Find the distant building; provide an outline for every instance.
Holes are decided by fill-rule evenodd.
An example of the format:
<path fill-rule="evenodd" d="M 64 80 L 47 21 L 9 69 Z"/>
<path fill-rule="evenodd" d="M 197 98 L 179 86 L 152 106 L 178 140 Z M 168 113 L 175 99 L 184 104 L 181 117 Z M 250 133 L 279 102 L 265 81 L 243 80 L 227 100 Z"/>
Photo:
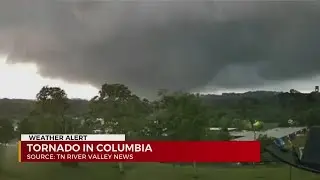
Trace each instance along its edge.
<path fill-rule="evenodd" d="M 105 132 L 101 131 L 103 130 L 97 129 L 92 131 L 94 132 L 92 133 L 97 134 L 101 134 Z"/>
<path fill-rule="evenodd" d="M 224 128 L 218 127 L 210 127 L 209 130 L 212 131 L 220 131 Z M 229 132 L 231 131 L 235 131 L 238 129 L 236 128 L 226 128 Z"/>
<path fill-rule="evenodd" d="M 300 133 L 304 133 L 306 131 L 307 127 L 287 127 L 283 128 L 275 128 L 264 131 L 257 131 L 256 134 L 256 138 L 260 136 L 261 135 L 265 135 L 269 137 L 278 138 L 289 138 L 290 135 L 296 135 Z M 236 134 L 237 133 L 229 133 L 233 136 L 238 137 L 238 138 L 233 139 L 233 141 L 248 141 L 255 140 L 254 137 L 254 132 L 252 131 L 247 131 L 249 132 L 244 132 Z M 240 137 L 238 136 L 242 135 L 244 136 Z"/>

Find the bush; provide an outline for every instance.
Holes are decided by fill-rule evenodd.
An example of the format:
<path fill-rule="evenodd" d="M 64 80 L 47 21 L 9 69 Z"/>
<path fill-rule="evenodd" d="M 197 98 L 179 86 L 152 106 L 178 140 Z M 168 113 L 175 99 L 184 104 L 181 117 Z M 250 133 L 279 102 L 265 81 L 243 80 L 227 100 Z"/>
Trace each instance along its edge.
<path fill-rule="evenodd" d="M 0 175 L 3 171 L 5 161 L 5 157 L 4 159 L 5 156 L 4 154 L 5 152 L 5 146 L 1 144 L 0 145 Z"/>

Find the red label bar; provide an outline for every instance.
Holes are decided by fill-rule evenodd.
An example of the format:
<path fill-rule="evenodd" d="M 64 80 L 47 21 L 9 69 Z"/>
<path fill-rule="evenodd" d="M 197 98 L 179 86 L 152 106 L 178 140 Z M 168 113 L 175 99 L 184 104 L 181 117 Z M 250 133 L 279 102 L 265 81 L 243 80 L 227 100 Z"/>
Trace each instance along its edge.
<path fill-rule="evenodd" d="M 220 141 L 222 142 L 214 141 L 181 142 L 177 141 L 133 141 L 117 142 L 95 141 L 27 141 L 22 141 L 20 144 L 20 158 L 21 162 L 260 162 L 260 143 L 257 141 Z"/>

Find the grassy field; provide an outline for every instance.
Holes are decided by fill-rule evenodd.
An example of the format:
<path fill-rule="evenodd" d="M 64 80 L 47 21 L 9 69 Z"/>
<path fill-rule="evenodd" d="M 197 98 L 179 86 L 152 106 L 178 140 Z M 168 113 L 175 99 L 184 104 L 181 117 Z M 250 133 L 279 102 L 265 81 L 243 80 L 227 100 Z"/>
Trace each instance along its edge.
<path fill-rule="evenodd" d="M 125 164 L 126 172 L 124 175 L 119 174 L 116 163 L 82 163 L 79 168 L 62 168 L 59 163 L 36 163 L 32 164 L 26 163 L 17 163 L 16 150 L 14 147 L 10 147 L 6 152 L 6 156 L 4 160 L 6 161 L 4 170 L 0 176 L 0 180 L 80 180 L 193 180 L 194 172 L 191 166 L 174 167 L 171 165 L 156 163 L 130 163 Z M 260 179 L 267 180 L 281 180 L 285 179 L 289 180 L 289 166 L 276 166 L 272 167 L 260 166 L 254 167 L 235 167 L 229 168 L 207 167 L 198 168 L 199 179 L 204 180 L 256 180 Z M 320 180 L 320 175 L 313 174 L 292 168 L 292 180 Z"/>

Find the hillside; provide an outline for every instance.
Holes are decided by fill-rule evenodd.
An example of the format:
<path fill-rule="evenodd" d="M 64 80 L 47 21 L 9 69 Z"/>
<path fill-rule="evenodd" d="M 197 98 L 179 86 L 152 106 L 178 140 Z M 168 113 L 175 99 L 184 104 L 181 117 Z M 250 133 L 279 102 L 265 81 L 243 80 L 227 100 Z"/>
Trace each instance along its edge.
<path fill-rule="evenodd" d="M 241 106 L 240 100 L 244 98 L 252 98 L 258 102 L 249 108 L 248 117 L 267 122 L 271 123 L 278 122 L 284 122 L 291 118 L 292 113 L 292 109 L 299 107 L 299 110 L 303 110 L 304 103 L 309 103 L 309 95 L 311 95 L 299 93 L 295 95 L 297 97 L 294 103 L 292 101 L 292 94 L 288 96 L 289 93 L 285 93 L 269 91 L 253 91 L 255 92 L 237 93 L 225 93 L 221 95 L 203 95 L 202 97 L 205 103 L 212 107 L 213 112 L 221 119 L 221 117 L 234 119 L 235 118 L 243 119 L 243 117 L 240 117 L 239 113 Z M 13 99 L 0 99 L 0 118 L 23 119 L 33 108 L 33 100 Z M 85 113 L 88 107 L 88 101 L 79 99 L 70 99 L 70 109 L 68 110 L 68 114 L 73 115 L 79 115 Z M 320 99 L 320 97 L 317 93 L 316 96 L 312 96 L 313 99 L 316 98 Z M 286 104 L 286 107 L 283 105 Z"/>
<path fill-rule="evenodd" d="M 17 99 L 0 99 L 0 118 L 21 119 L 25 117 L 33 108 L 33 104 L 34 102 L 33 100 Z M 77 115 L 86 112 L 88 101 L 84 100 L 77 99 L 74 99 L 70 100 L 70 108 L 68 113 L 70 114 Z"/>
<path fill-rule="evenodd" d="M 237 93 L 225 93 L 221 95 L 207 95 L 203 96 L 205 102 L 212 106 L 215 111 L 219 111 L 228 117 L 237 118 L 241 119 L 244 117 L 239 117 L 240 106 L 241 106 L 239 101 L 243 98 L 254 98 L 259 102 L 253 106 L 248 115 L 253 118 L 267 122 L 276 122 L 283 121 L 288 118 L 288 114 L 283 112 L 283 108 L 280 106 L 278 95 L 281 92 L 263 91 L 253 91 L 255 92 Z"/>
<path fill-rule="evenodd" d="M 227 93 L 220 95 L 205 95 L 202 97 L 206 103 L 210 104 L 215 108 L 221 110 L 232 111 L 235 107 L 240 99 L 244 97 L 252 97 L 258 99 L 265 104 L 259 109 L 268 107 L 272 107 L 273 110 L 276 103 L 276 96 L 277 92 L 259 91 L 254 92 L 238 93 Z M 10 118 L 16 119 L 20 119 L 24 117 L 32 110 L 34 101 L 30 100 L 18 99 L 0 99 L 0 117 Z M 70 106 L 69 113 L 75 115 L 85 113 L 88 105 L 88 101 L 84 100 L 76 99 L 70 99 Z"/>

